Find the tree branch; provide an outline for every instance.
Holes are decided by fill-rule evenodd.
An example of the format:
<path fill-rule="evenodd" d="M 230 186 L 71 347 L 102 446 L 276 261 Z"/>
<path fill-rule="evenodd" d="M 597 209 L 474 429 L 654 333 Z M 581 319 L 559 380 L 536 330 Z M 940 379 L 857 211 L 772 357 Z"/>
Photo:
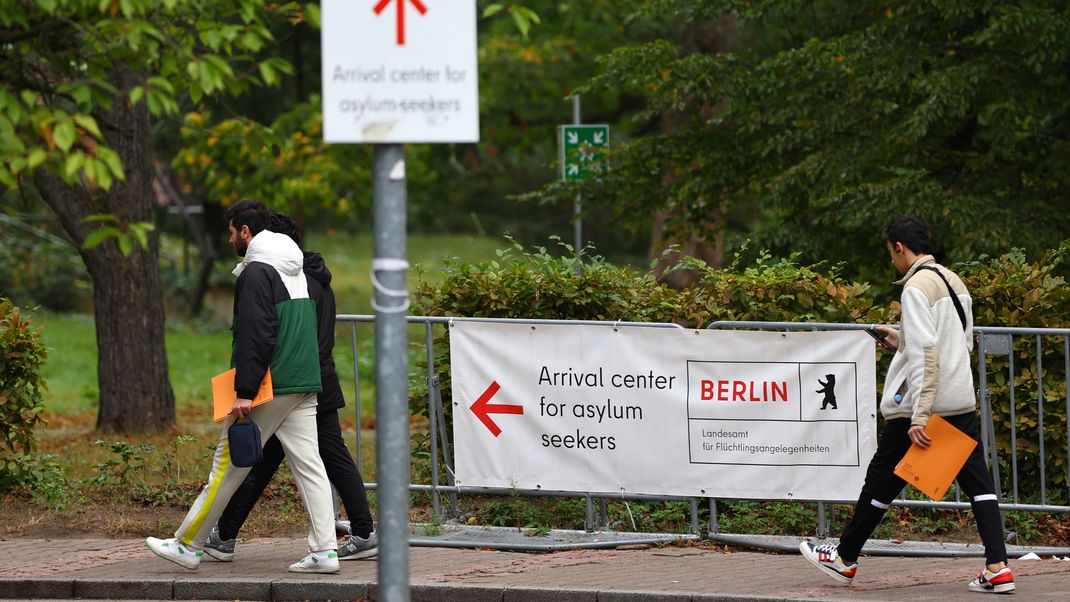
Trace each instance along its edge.
<path fill-rule="evenodd" d="M 84 188 L 71 186 L 62 181 L 59 177 L 42 168 L 38 168 L 34 173 L 34 183 L 43 200 L 54 212 L 78 249 L 79 249 L 92 229 L 84 220 L 87 216 L 97 212 L 91 196 Z"/>

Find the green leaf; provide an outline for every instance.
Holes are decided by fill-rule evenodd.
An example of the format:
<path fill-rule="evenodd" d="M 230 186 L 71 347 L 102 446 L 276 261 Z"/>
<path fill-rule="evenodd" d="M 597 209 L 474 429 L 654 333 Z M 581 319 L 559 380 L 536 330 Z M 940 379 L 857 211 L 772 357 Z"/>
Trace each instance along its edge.
<path fill-rule="evenodd" d="M 270 86 L 274 86 L 279 83 L 279 79 L 274 70 L 269 62 L 265 61 L 259 63 L 259 70 L 264 83 Z"/>
<path fill-rule="evenodd" d="M 73 117 L 74 122 L 90 133 L 98 139 L 103 139 L 103 136 L 99 128 L 95 119 L 89 115 L 75 114 Z"/>
<path fill-rule="evenodd" d="M 194 103 L 199 103 L 205 92 L 200 85 L 195 82 L 191 82 L 189 90 L 190 95 L 191 99 Z M 151 103 L 151 97 L 150 100 Z"/>
<path fill-rule="evenodd" d="M 321 11 L 319 5 L 312 3 L 306 3 L 304 6 L 306 20 L 310 26 L 317 29 L 321 28 Z"/>
<path fill-rule="evenodd" d="M 83 155 L 83 159 L 81 163 L 82 175 L 85 179 L 87 183 L 94 183 L 98 182 L 96 171 L 97 167 L 97 163 L 93 158 Z"/>
<path fill-rule="evenodd" d="M 43 148 L 35 147 L 30 150 L 27 156 L 27 165 L 30 170 L 35 169 L 45 162 L 48 156 L 47 152 Z"/>
<path fill-rule="evenodd" d="M 124 257 L 129 256 L 134 248 L 134 240 L 129 236 L 120 234 L 117 239 L 117 242 L 120 250 Z"/>
<path fill-rule="evenodd" d="M 74 180 L 84 164 L 85 159 L 85 155 L 81 153 L 72 153 L 67 156 L 64 162 L 64 167 L 63 174 L 66 180 L 70 182 Z"/>
<path fill-rule="evenodd" d="M 105 163 L 97 159 L 88 158 L 86 162 L 87 176 L 91 181 L 95 181 L 98 186 L 105 190 L 109 190 L 113 180 L 110 170 Z"/>
<path fill-rule="evenodd" d="M 242 37 L 242 46 L 252 52 L 259 52 L 262 47 L 263 47 L 264 43 L 263 39 L 257 34 L 251 31 L 248 31 Z"/>
<path fill-rule="evenodd" d="M 104 227 L 96 229 L 88 235 L 82 245 L 82 250 L 90 250 L 98 246 L 110 238 L 123 238 L 122 232 L 114 227 Z"/>
<path fill-rule="evenodd" d="M 119 218 L 112 214 L 92 214 L 82 219 L 82 221 L 86 223 L 119 222 Z"/>
<path fill-rule="evenodd" d="M 70 150 L 74 143 L 77 137 L 77 132 L 73 121 L 68 118 L 64 118 L 57 124 L 53 130 L 53 139 L 59 149 L 65 152 Z"/>
<path fill-rule="evenodd" d="M 520 6 L 513 7 L 513 11 L 523 13 L 527 20 L 536 24 L 540 24 L 541 20 L 538 14 L 533 10 L 529 8 Z"/>
<path fill-rule="evenodd" d="M 78 83 L 74 84 L 62 84 L 56 87 L 56 91 L 62 94 L 66 94 L 71 96 L 80 109 L 86 110 L 90 107 L 92 99 L 92 89 L 87 85 L 83 83 Z"/>
<path fill-rule="evenodd" d="M 121 180 L 125 180 L 125 173 L 120 159 L 117 153 L 106 147 L 99 146 L 94 150 L 97 157 L 105 163 L 111 171 L 112 175 Z"/>
<path fill-rule="evenodd" d="M 158 76 L 148 77 L 147 82 L 150 87 L 161 89 L 170 94 L 175 94 L 175 88 L 169 80 L 163 77 Z"/>
<path fill-rule="evenodd" d="M 487 18 L 491 17 L 500 12 L 504 9 L 503 5 L 499 3 L 494 3 L 487 6 L 484 10 L 482 16 L 483 18 Z"/>
<path fill-rule="evenodd" d="M 147 249 L 149 244 L 148 237 L 148 233 L 155 230 L 155 224 L 148 222 L 137 222 L 131 224 L 129 229 L 131 234 L 135 237 L 138 243 L 142 248 Z"/>
<path fill-rule="evenodd" d="M 530 19 L 520 11 L 514 9 L 511 13 L 515 24 L 523 37 L 526 39 L 531 25 Z"/>

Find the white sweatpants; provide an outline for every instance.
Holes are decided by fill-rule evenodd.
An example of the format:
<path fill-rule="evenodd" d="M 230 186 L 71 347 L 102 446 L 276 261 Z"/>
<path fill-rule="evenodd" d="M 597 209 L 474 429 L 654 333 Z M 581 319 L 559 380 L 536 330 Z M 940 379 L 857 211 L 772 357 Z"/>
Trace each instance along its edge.
<path fill-rule="evenodd" d="M 317 551 L 338 549 L 335 535 L 332 491 L 319 453 L 316 415 L 317 407 L 317 393 L 278 395 L 273 400 L 252 409 L 249 416 L 261 429 L 262 442 L 266 442 L 273 434 L 277 436 L 285 451 L 287 460 L 311 522 L 308 544 L 309 549 Z M 250 467 L 240 468 L 230 464 L 227 430 L 234 419 L 229 416 L 225 421 L 206 485 L 190 509 L 182 524 L 175 533 L 175 538 L 188 545 L 201 547 L 224 510 L 233 494 L 249 473 Z"/>

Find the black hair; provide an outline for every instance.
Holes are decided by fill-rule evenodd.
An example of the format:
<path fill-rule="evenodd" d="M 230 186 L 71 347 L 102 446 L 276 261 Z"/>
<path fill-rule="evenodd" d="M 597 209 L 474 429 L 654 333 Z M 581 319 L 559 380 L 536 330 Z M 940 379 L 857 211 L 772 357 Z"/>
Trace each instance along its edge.
<path fill-rule="evenodd" d="M 251 235 L 255 236 L 270 226 L 270 217 L 266 207 L 261 201 L 250 199 L 242 199 L 226 209 L 224 219 L 227 225 L 239 230 L 244 226 L 248 226 Z"/>
<path fill-rule="evenodd" d="M 900 243 L 916 254 L 929 254 L 930 232 L 927 223 L 920 217 L 916 215 L 904 215 L 894 219 L 885 229 L 886 240 L 891 244 Z"/>
<path fill-rule="evenodd" d="M 288 236 L 301 248 L 301 239 L 298 225 L 294 219 L 289 215 L 281 212 L 275 212 L 270 215 L 270 231 Z"/>

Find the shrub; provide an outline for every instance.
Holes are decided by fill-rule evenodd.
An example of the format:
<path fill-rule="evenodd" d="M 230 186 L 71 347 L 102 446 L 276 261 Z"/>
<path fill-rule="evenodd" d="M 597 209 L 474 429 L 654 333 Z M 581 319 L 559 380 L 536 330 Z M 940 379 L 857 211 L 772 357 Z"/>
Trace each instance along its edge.
<path fill-rule="evenodd" d="M 511 248 L 498 251 L 498 260 L 473 263 L 448 260 L 436 284 L 421 283 L 416 289 L 414 311 L 428 315 L 447 316 L 662 322 L 671 322 L 681 313 L 678 305 L 683 298 L 680 293 L 658 282 L 650 275 L 630 267 L 614 266 L 599 256 L 586 255 L 583 263 L 568 244 L 559 243 L 568 254 L 556 257 L 544 247 L 535 247 L 531 253 L 515 242 Z"/>
<path fill-rule="evenodd" d="M 798 265 L 797 254 L 785 259 L 775 259 L 763 251 L 752 266 L 741 267 L 738 258 L 725 268 L 713 268 L 700 261 L 689 259 L 683 265 L 699 269 L 700 280 L 684 294 L 689 298 L 679 307 L 690 309 L 690 315 L 677 317 L 696 327 L 701 327 L 720 320 L 743 321 L 840 322 L 884 323 L 890 319 L 891 310 L 875 305 L 869 284 L 852 283 L 838 276 L 835 269 L 828 276 L 820 271 L 821 265 Z"/>
<path fill-rule="evenodd" d="M 42 393 L 46 386 L 41 376 L 41 368 L 46 356 L 46 351 L 38 333 L 32 330 L 29 322 L 22 317 L 20 309 L 8 299 L 0 297 L 0 436 L 0 489 L 9 489 L 24 481 L 33 464 L 19 456 L 29 456 L 34 453 L 36 445 L 34 430 L 42 421 Z"/>
<path fill-rule="evenodd" d="M 1009 457 L 1013 445 L 1017 449 L 1018 489 L 1030 501 L 1040 501 L 1040 436 L 1041 414 L 1038 410 L 1038 382 L 1043 381 L 1043 435 L 1046 472 L 1045 483 L 1049 502 L 1067 503 L 1067 476 L 1066 337 L 1017 336 L 1010 355 L 986 355 L 987 388 L 993 411 L 997 447 L 1003 457 Z M 988 326 L 1066 328 L 1070 311 L 1070 291 L 1063 277 L 1055 275 L 1068 250 L 1065 246 L 1061 251 L 1050 251 L 1035 263 L 1027 262 L 1022 251 L 1017 250 L 997 258 L 985 258 L 958 266 L 960 275 L 973 294 L 975 323 Z M 1013 489 L 1011 466 L 1001 462 L 1000 472 L 1004 493 Z M 1014 394 L 1014 415 L 1012 421 L 1011 406 L 1012 386 Z M 1038 342 L 1042 372 L 1037 370 Z M 1012 424 L 1015 428 L 1015 440 L 1012 444 Z"/>
<path fill-rule="evenodd" d="M 27 493 L 33 501 L 43 503 L 56 510 L 64 510 L 73 500 L 80 497 L 76 484 L 68 480 L 62 467 L 57 463 L 55 454 L 16 454 L 8 457 L 4 470 L 7 472 L 0 472 L 0 491 L 17 490 Z"/>

